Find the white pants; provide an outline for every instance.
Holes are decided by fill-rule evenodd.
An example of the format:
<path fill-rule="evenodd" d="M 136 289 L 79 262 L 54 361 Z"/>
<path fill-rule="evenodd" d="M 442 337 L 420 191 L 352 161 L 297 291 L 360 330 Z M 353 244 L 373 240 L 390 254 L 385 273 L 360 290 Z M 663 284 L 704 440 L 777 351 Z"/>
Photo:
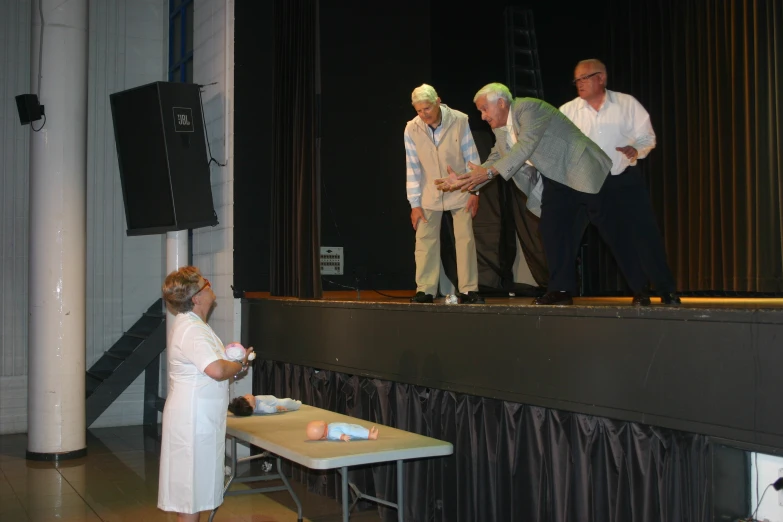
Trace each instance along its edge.
<path fill-rule="evenodd" d="M 437 295 L 440 270 L 440 234 L 443 211 L 422 209 L 427 222 L 419 221 L 416 233 L 416 242 L 415 251 L 417 292 L 422 292 L 433 296 Z M 455 239 L 458 281 L 458 288 L 461 293 L 478 290 L 477 258 L 472 223 L 472 215 L 463 208 L 449 211 L 453 218 Z"/>

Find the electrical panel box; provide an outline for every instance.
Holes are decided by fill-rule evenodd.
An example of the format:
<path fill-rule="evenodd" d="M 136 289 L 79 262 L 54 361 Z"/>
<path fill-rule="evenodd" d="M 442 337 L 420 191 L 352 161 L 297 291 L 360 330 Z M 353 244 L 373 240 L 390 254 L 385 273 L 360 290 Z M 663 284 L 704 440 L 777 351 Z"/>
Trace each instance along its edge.
<path fill-rule="evenodd" d="M 344 265 L 343 247 L 322 247 L 320 248 L 321 270 L 321 275 L 343 275 Z"/>

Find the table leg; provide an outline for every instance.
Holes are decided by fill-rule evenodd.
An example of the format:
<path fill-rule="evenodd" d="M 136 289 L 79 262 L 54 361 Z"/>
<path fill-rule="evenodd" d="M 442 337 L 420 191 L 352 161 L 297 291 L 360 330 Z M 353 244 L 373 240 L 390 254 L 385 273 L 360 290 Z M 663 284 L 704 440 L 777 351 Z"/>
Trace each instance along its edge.
<path fill-rule="evenodd" d="M 237 474 L 237 465 L 238 461 L 237 452 L 237 440 L 235 437 L 231 437 L 231 465 L 230 467 L 231 471 L 231 475 L 229 480 L 226 485 L 224 493 L 227 491 Z"/>
<path fill-rule="evenodd" d="M 349 496 L 348 473 L 348 469 L 345 465 L 341 468 L 342 482 L 342 494 L 343 516 L 343 522 L 349 522 Z"/>
<path fill-rule="evenodd" d="M 231 472 L 229 479 L 224 486 L 224 495 L 228 490 L 231 484 L 236 476 L 237 468 L 237 439 L 234 437 L 230 437 L 231 447 L 231 464 L 230 468 Z M 211 512 L 208 519 L 208 522 L 212 522 L 220 505 L 214 509 Z"/>
<path fill-rule="evenodd" d="M 403 522 L 404 516 L 404 506 L 403 501 L 404 497 L 403 474 L 403 461 L 398 459 L 397 464 L 397 493 L 398 497 L 397 501 L 398 517 L 398 522 Z"/>
<path fill-rule="evenodd" d="M 291 486 L 282 468 L 281 459 L 279 456 L 276 460 L 278 473 L 281 479 L 295 503 L 297 507 L 297 512 L 298 516 L 297 521 L 302 522 L 303 518 L 302 511 L 302 506 L 300 501 Z"/>

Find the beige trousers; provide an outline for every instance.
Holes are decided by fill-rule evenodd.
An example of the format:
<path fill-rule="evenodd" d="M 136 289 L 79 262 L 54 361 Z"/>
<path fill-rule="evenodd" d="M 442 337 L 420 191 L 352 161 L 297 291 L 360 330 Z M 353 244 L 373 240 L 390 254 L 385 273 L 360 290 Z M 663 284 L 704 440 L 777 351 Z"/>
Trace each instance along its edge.
<path fill-rule="evenodd" d="M 440 271 L 440 234 L 443 211 L 422 209 L 427 222 L 420 221 L 416 233 L 415 257 L 417 290 L 436 297 L 437 293 Z M 465 211 L 465 207 L 445 212 L 451 212 L 454 225 L 459 292 L 478 291 L 477 257 L 472 224 L 472 217 L 470 213 Z"/>

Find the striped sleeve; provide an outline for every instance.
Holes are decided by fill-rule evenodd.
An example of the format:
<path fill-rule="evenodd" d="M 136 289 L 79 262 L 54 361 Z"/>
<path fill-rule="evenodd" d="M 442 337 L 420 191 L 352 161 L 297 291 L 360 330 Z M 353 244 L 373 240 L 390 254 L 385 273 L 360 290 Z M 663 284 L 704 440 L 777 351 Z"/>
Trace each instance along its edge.
<path fill-rule="evenodd" d="M 461 139 L 461 150 L 465 164 L 465 172 L 469 171 L 468 162 L 471 162 L 475 165 L 480 165 L 480 158 L 470 130 L 469 125 L 466 125 L 464 133 Z"/>
<path fill-rule="evenodd" d="M 406 155 L 406 190 L 408 200 L 412 208 L 421 207 L 421 193 L 422 168 L 418 157 L 415 145 L 406 127 L 404 134 L 404 139 Z"/>

